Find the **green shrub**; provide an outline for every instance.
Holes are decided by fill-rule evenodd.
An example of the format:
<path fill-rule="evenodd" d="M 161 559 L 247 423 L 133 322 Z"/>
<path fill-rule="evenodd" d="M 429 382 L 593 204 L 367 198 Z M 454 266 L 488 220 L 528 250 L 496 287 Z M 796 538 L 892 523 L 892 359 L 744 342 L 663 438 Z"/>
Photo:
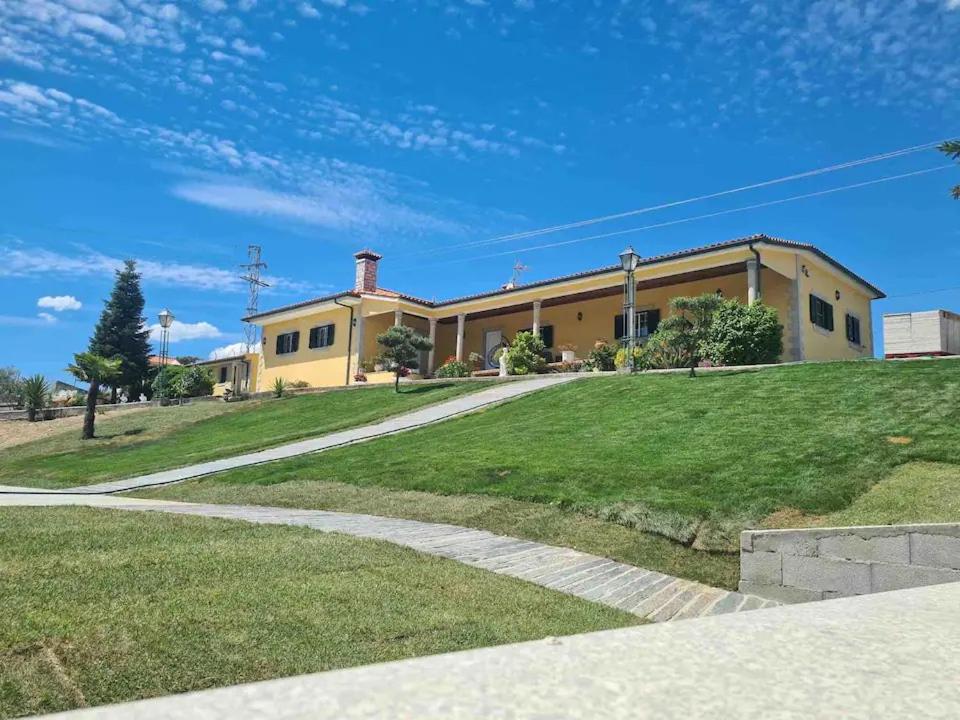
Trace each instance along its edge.
<path fill-rule="evenodd" d="M 287 385 L 285 380 L 281 377 L 276 377 L 273 383 L 273 394 L 275 398 L 282 398 L 286 390 Z"/>
<path fill-rule="evenodd" d="M 508 372 L 513 375 L 522 375 L 538 373 L 543 371 L 545 367 L 545 361 L 543 355 L 545 349 L 542 339 L 530 332 L 521 331 L 515 336 L 510 346 L 504 351 L 507 359 Z"/>
<path fill-rule="evenodd" d="M 289 383 L 289 387 L 292 389 L 302 389 L 310 387 L 310 384 L 306 381 L 300 380 L 296 380 Z"/>
<path fill-rule="evenodd" d="M 466 377 L 471 373 L 468 367 L 465 363 L 454 360 L 446 363 L 436 370 L 434 374 L 436 378 L 453 378 Z"/>
<path fill-rule="evenodd" d="M 723 302 L 714 314 L 712 325 L 703 344 L 702 356 L 717 365 L 746 365 L 776 363 L 783 351 L 783 327 L 780 323 L 775 309 L 758 302 L 751 305 L 744 305 L 734 298 Z"/>
<path fill-rule="evenodd" d="M 583 365 L 583 370 L 588 371 L 613 371 L 616 367 L 615 361 L 617 349 L 605 340 L 598 340 L 593 348 L 588 355 Z"/>
<path fill-rule="evenodd" d="M 201 366 L 189 366 L 167 365 L 154 379 L 151 385 L 154 397 L 162 396 L 166 398 L 189 397 L 198 397 L 211 395 L 213 391 L 214 381 L 212 374 L 209 369 Z"/>
<path fill-rule="evenodd" d="M 690 358 L 685 346 L 678 341 L 678 333 L 669 327 L 662 325 L 648 338 L 642 349 L 641 364 L 642 369 L 662 369 L 688 367 L 690 363 Z"/>
<path fill-rule="evenodd" d="M 617 369 L 622 369 L 628 367 L 628 359 L 630 352 L 628 347 L 622 347 L 616 351 L 614 362 Z M 641 370 L 646 369 L 644 366 L 644 352 L 642 346 L 635 346 L 633 350 L 633 366 L 635 370 Z"/>

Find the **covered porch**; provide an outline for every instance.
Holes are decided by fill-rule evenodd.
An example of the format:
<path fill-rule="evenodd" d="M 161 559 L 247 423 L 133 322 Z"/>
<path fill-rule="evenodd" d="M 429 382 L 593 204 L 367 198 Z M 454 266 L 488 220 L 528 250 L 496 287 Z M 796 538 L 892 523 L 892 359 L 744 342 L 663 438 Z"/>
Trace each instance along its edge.
<path fill-rule="evenodd" d="M 500 307 L 482 307 L 472 311 L 466 306 L 458 313 L 427 319 L 427 333 L 434 341 L 435 349 L 428 360 L 427 369 L 431 373 L 449 357 L 466 362 L 474 352 L 482 358 L 482 369 L 496 369 L 495 351 L 512 340 L 521 330 L 539 333 L 545 344 L 549 362 L 560 362 L 562 350 L 572 350 L 576 359 L 583 360 L 599 340 L 617 344 L 625 336 L 623 311 L 624 301 L 623 273 L 616 285 L 609 282 L 604 286 L 578 291 L 563 287 L 544 287 L 531 299 L 511 301 L 509 297 L 500 297 Z M 716 267 L 653 278 L 642 278 L 637 281 L 635 334 L 641 343 L 655 331 L 661 319 L 669 314 L 668 303 L 672 297 L 715 293 L 747 303 L 762 298 L 766 304 L 777 309 L 784 327 L 785 358 L 792 359 L 795 348 L 792 342 L 796 293 L 793 280 L 751 259 Z"/>

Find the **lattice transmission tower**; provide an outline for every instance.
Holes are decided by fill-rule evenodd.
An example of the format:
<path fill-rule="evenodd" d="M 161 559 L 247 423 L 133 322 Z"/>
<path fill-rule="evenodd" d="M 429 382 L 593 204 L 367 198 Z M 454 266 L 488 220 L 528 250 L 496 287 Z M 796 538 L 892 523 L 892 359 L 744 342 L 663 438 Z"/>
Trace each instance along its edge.
<path fill-rule="evenodd" d="M 245 316 L 248 317 L 257 314 L 259 293 L 261 287 L 268 287 L 268 283 L 264 282 L 260 276 L 261 269 L 266 269 L 267 265 L 261 259 L 261 245 L 248 245 L 248 263 L 240 266 L 246 273 L 240 277 L 248 284 L 248 299 Z M 247 321 L 244 326 L 244 335 L 247 354 L 252 352 L 257 340 L 258 329 L 256 325 Z"/>

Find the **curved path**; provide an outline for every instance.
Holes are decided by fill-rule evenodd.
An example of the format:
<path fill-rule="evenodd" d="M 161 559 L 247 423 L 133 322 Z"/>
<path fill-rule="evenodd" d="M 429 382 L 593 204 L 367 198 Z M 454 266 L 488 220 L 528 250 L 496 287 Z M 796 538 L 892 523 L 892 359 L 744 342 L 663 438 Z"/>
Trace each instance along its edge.
<path fill-rule="evenodd" d="M 0 496 L 0 506 L 80 505 L 124 510 L 163 512 L 269 524 L 301 526 L 324 532 L 335 532 L 358 537 L 385 541 L 489 571 L 528 581 L 544 587 L 620 609 L 654 622 L 728 613 L 773 606 L 778 603 L 689 581 L 574 550 L 453 525 L 349 513 L 241 505 L 224 505 L 145 500 L 114 496 L 48 493 L 44 494 L 8 494 Z"/>
<path fill-rule="evenodd" d="M 497 383 L 493 387 L 434 404 L 372 424 L 353 428 L 256 452 L 201 463 L 126 479 L 58 490 L 33 489 L 35 493 L 80 494 L 105 494 L 122 492 L 141 488 L 171 484 L 219 472 L 323 451 L 417 428 L 479 410 L 538 390 L 576 380 L 578 375 L 549 375 Z M 0 494 L 10 491 L 0 488 Z"/>

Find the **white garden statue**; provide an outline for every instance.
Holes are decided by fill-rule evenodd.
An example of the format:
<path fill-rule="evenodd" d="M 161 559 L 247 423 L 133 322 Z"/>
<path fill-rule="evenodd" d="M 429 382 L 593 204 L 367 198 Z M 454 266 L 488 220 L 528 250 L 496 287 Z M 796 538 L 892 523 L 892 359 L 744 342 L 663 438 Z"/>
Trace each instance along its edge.
<path fill-rule="evenodd" d="M 508 369 L 507 358 L 505 348 L 502 348 L 499 354 L 498 363 L 499 361 L 499 377 L 506 377 L 508 374 Z"/>
<path fill-rule="evenodd" d="M 143 392 L 139 396 L 138 401 L 142 403 L 146 402 L 147 398 Z"/>
<path fill-rule="evenodd" d="M 119 402 L 122 404 L 126 404 L 128 401 L 128 397 L 125 392 L 122 392 L 119 398 Z"/>

